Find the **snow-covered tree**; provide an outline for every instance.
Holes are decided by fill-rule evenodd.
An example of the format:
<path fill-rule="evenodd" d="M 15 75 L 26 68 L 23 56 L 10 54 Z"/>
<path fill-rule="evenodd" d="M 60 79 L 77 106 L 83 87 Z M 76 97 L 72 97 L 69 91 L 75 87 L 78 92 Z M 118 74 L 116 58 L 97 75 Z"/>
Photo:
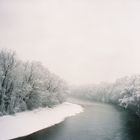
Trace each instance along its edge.
<path fill-rule="evenodd" d="M 11 114 L 11 113 L 23 111 L 29 109 L 33 109 L 35 108 L 48 106 L 50 107 L 53 105 L 58 104 L 63 102 L 65 98 L 65 93 L 67 92 L 67 88 L 66 84 L 62 79 L 57 76 L 53 74 L 39 62 L 22 62 L 21 60 L 17 59 L 15 52 L 5 50 L 1 50 L 0 53 L 0 114 Z"/>
<path fill-rule="evenodd" d="M 15 68 L 17 67 L 17 63 L 16 56 L 14 52 L 2 50 L 0 53 L 0 112 L 4 113 L 7 112 L 11 111 L 12 107 L 11 109 L 11 103 L 13 99 L 13 92 L 15 84 L 13 73 Z"/>
<path fill-rule="evenodd" d="M 72 90 L 71 92 L 71 96 L 77 97 L 80 98 L 88 99 L 96 101 L 105 102 L 107 102 L 119 105 L 127 109 L 129 109 L 136 113 L 136 114 L 140 116 L 140 75 L 133 75 L 135 76 L 128 77 L 124 77 L 116 80 L 116 82 L 112 83 L 103 83 L 96 85 L 92 85 L 83 87 L 79 87 Z"/>

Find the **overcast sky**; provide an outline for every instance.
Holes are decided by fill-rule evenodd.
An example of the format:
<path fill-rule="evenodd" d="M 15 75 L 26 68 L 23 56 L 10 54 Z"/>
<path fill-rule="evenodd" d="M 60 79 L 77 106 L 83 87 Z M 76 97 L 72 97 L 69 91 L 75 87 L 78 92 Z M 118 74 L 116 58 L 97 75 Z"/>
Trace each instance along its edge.
<path fill-rule="evenodd" d="M 60 76 L 72 84 L 86 84 L 97 83 L 101 81 L 105 81 L 110 82 L 122 76 L 140 73 L 140 0 L 0 0 L 0 48 L 9 48 L 17 51 L 18 56 L 22 59 L 27 60 L 36 60 L 40 61 L 52 71 Z"/>

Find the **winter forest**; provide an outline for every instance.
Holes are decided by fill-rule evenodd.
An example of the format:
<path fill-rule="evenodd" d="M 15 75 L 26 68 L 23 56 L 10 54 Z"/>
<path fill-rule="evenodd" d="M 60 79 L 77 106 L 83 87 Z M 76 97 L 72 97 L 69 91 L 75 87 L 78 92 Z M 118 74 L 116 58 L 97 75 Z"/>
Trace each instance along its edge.
<path fill-rule="evenodd" d="M 120 106 L 133 112 L 139 116 L 140 118 L 140 75 L 133 75 L 135 76 L 128 77 L 124 77 L 116 80 L 116 82 L 112 83 L 101 83 L 96 85 L 92 85 L 80 87 L 76 87 L 71 90 L 70 96 L 75 96 L 73 97 L 84 99 L 106 103 L 111 103 Z"/>
<path fill-rule="evenodd" d="M 51 107 L 54 105 L 59 104 L 65 101 L 67 96 L 85 99 L 92 101 L 111 103 L 121 106 L 134 112 L 139 116 L 140 116 L 140 75 L 134 75 L 134 76 L 117 79 L 115 83 L 103 83 L 96 85 L 82 86 L 69 88 L 65 81 L 60 78 L 52 73 L 39 62 L 24 62 L 19 59 L 18 58 L 15 52 L 7 50 L 1 50 L 0 53 L 0 114 L 2 115 L 11 114 L 27 110 L 30 110 L 41 107 Z"/>
<path fill-rule="evenodd" d="M 26 110 L 30 110 L 41 107 L 46 107 L 46 106 L 50 107 L 54 105 L 62 103 L 65 99 L 65 95 L 67 91 L 67 87 L 65 82 L 60 78 L 54 74 L 52 73 L 39 62 L 24 62 L 19 59 L 18 58 L 15 52 L 7 50 L 1 50 L 0 53 L 0 115 L 12 114 L 18 112 L 24 111 Z"/>

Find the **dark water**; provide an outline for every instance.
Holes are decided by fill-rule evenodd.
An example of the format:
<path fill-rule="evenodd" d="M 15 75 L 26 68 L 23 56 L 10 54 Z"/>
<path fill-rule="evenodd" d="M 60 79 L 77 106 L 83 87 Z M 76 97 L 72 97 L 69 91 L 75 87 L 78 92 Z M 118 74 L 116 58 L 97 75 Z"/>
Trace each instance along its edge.
<path fill-rule="evenodd" d="M 84 113 L 78 114 L 77 116 L 71 117 L 67 119 L 63 122 L 50 128 L 48 128 L 25 137 L 16 139 L 17 140 L 140 140 L 140 120 L 134 115 L 120 108 L 117 108 L 112 105 L 95 103 L 85 102 L 79 102 L 84 106 L 85 110 Z"/>

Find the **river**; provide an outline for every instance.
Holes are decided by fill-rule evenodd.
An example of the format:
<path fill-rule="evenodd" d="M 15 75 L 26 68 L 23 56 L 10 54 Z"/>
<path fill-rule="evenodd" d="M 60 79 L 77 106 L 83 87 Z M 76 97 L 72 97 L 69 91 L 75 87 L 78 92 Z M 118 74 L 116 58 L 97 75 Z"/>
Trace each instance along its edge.
<path fill-rule="evenodd" d="M 136 116 L 125 110 L 121 108 L 113 106 L 113 105 L 97 103 L 93 103 L 85 101 L 81 101 L 77 103 L 81 104 L 84 108 L 84 112 L 72 117 L 68 118 L 63 122 L 54 126 L 37 132 L 28 136 L 20 138 L 14 139 L 17 140 L 140 140 L 140 119 L 136 117 Z"/>

